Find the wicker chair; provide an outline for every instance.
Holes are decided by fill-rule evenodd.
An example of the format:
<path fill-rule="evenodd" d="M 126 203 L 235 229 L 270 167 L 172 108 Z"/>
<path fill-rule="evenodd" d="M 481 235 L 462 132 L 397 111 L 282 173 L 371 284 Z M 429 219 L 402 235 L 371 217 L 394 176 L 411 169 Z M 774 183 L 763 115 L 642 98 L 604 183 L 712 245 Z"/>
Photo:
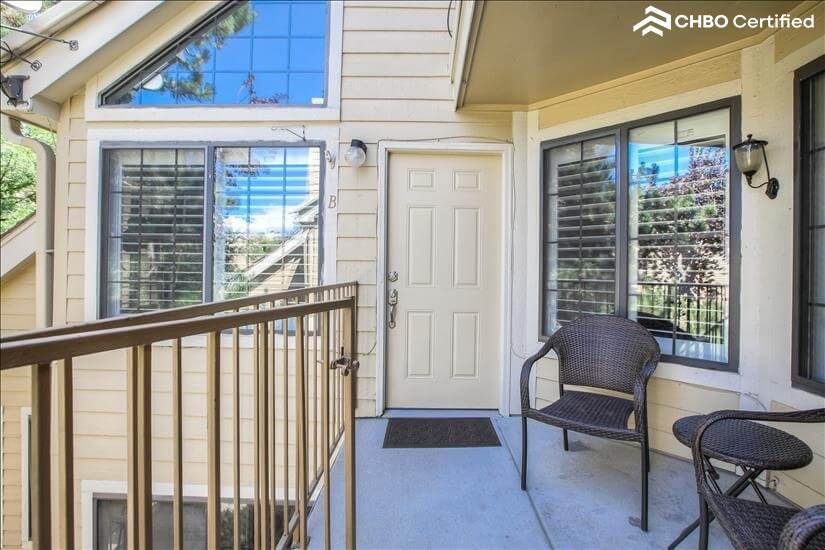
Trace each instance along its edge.
<path fill-rule="evenodd" d="M 611 439 L 640 442 L 641 448 L 641 482 L 642 488 L 640 529 L 647 531 L 649 451 L 646 406 L 646 385 L 660 358 L 659 346 L 649 332 L 637 322 L 622 317 L 593 315 L 580 318 L 556 331 L 538 352 L 524 363 L 521 375 L 522 429 L 522 454 L 521 487 L 526 491 L 527 457 L 527 418 L 563 429 L 563 450 L 568 451 L 568 430 Z M 547 407 L 538 409 L 530 407 L 529 386 L 530 373 L 535 362 L 548 354 L 553 349 L 559 357 L 559 399 Z M 564 390 L 564 384 L 613 390 L 633 395 L 633 399 L 629 399 L 587 392 Z M 628 418 L 634 414 L 635 428 L 628 428 Z"/>
<path fill-rule="evenodd" d="M 715 490 L 706 463 L 709 459 L 702 450 L 702 441 L 711 426 L 717 422 L 729 419 L 760 421 L 806 423 L 825 422 L 825 408 L 805 411 L 783 412 L 720 411 L 709 415 L 698 429 L 693 441 L 692 450 L 700 502 L 700 548 L 707 548 L 709 520 L 715 516 L 736 550 L 766 550 L 770 549 L 791 550 L 825 550 L 825 505 L 815 506 L 802 511 L 792 508 L 727 496 Z M 775 448 L 770 451 L 777 458 L 787 458 L 788 448 Z"/>

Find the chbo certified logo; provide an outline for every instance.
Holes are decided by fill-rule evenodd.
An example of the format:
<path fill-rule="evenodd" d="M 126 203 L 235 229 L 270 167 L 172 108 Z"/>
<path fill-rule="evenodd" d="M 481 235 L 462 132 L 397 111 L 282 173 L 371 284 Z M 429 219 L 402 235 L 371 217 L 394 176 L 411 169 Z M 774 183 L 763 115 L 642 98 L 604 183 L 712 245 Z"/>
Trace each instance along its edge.
<path fill-rule="evenodd" d="M 787 28 L 798 29 L 802 28 L 811 29 L 815 27 L 815 18 L 813 14 L 803 17 L 794 17 L 789 14 L 778 14 L 759 17 L 752 17 L 740 14 L 731 17 L 721 14 L 678 14 L 674 16 L 651 5 L 645 9 L 646 17 L 633 26 L 633 32 L 641 30 L 642 36 L 652 33 L 662 37 L 664 30 L 671 30 L 672 26 L 678 29 L 723 29 L 731 26 L 738 29 L 780 29 Z"/>
<path fill-rule="evenodd" d="M 642 29 L 642 36 L 652 32 L 659 36 L 663 36 L 663 29 L 671 30 L 671 16 L 670 14 L 651 5 L 645 9 L 646 17 L 633 26 L 633 32 Z"/>

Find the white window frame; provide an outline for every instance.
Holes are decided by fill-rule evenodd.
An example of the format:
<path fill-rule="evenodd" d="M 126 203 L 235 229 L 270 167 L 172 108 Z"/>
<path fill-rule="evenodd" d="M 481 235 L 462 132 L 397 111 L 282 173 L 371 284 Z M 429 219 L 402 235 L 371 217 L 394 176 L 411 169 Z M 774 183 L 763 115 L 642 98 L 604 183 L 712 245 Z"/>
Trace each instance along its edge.
<path fill-rule="evenodd" d="M 168 106 L 131 108 L 112 108 L 98 105 L 100 94 L 118 79 L 132 71 L 156 50 L 158 45 L 169 43 L 182 34 L 195 22 L 207 15 L 216 5 L 212 2 L 194 2 L 179 15 L 150 34 L 135 47 L 88 81 L 85 92 L 85 118 L 87 122 L 252 122 L 264 120 L 276 122 L 319 121 L 336 121 L 340 120 L 341 70 L 343 34 L 343 1 L 329 0 L 329 12 L 326 105 L 322 107 L 306 106 L 249 105 L 241 106 L 201 105 L 181 107 Z"/>
<path fill-rule="evenodd" d="M 21 541 L 24 548 L 32 548 L 32 541 L 29 536 L 30 528 L 29 499 L 29 493 L 28 486 L 30 482 L 30 474 L 29 469 L 30 455 L 29 451 L 30 445 L 30 438 L 29 425 L 32 414 L 31 407 L 20 407 L 21 461 Z"/>

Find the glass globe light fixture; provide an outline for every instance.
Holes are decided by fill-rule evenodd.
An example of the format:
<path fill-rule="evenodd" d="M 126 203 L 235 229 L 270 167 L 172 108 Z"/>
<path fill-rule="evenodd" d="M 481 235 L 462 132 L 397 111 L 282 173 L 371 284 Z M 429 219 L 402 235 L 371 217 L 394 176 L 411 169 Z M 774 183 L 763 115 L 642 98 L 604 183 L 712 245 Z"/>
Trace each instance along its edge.
<path fill-rule="evenodd" d="M 367 148 L 363 141 L 354 138 L 351 142 L 350 146 L 345 153 L 344 158 L 349 165 L 355 168 L 359 168 L 365 163 Z"/>

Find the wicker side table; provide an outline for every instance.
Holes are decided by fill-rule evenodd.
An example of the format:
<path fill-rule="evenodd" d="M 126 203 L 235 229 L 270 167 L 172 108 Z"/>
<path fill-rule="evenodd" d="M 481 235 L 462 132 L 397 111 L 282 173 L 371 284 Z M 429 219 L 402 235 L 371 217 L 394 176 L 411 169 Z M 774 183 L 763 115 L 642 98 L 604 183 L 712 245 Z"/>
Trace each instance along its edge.
<path fill-rule="evenodd" d="M 729 419 L 720 421 L 710 427 L 705 434 L 702 443 L 704 454 L 711 458 L 735 465 L 741 468 L 744 473 L 724 492 L 715 481 L 720 477 L 708 460 L 707 467 L 713 478 L 714 489 L 725 496 L 737 497 L 750 485 L 762 502 L 767 503 L 755 480 L 764 470 L 790 470 L 804 467 L 812 461 L 813 455 L 810 447 L 798 438 L 779 429 L 746 420 Z M 684 417 L 673 424 L 673 432 L 678 441 L 690 448 L 697 430 L 707 417 L 703 415 Z M 668 546 L 669 550 L 676 548 L 701 523 L 698 517 L 694 522 L 684 529 L 676 539 Z"/>

